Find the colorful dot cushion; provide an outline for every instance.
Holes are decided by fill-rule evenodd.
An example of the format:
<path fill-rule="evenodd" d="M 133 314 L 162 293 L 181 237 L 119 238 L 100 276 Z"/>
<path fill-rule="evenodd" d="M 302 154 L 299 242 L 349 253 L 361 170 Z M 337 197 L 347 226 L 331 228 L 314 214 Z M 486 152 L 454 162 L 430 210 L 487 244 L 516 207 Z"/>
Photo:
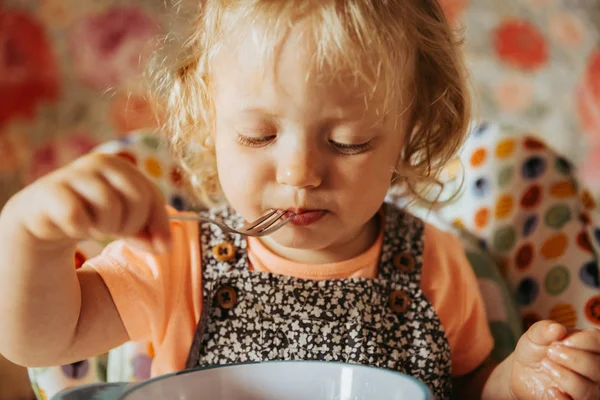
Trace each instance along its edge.
<path fill-rule="evenodd" d="M 135 165 L 158 186 L 168 203 L 178 210 L 186 209 L 187 205 L 185 199 L 182 181 L 182 175 L 176 164 L 171 157 L 166 140 L 157 135 L 141 132 L 137 132 L 118 140 L 107 142 L 99 147 L 94 151 L 106 153 L 116 154 Z"/>
<path fill-rule="evenodd" d="M 500 264 L 510 289 L 513 293 L 525 328 L 540 319 L 553 319 L 571 328 L 600 327 L 600 297 L 597 254 L 600 247 L 600 214 L 592 197 L 580 184 L 571 163 L 534 137 L 505 135 L 497 125 L 481 124 L 475 127 L 460 157 L 465 169 L 463 193 L 457 203 L 442 210 L 442 216 L 476 235 L 481 243 Z"/>

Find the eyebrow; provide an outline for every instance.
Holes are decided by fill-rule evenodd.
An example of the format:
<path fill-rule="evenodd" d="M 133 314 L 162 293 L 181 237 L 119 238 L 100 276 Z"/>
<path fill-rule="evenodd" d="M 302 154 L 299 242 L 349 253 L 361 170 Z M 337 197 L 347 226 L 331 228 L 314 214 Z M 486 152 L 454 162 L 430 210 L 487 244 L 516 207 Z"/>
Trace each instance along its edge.
<path fill-rule="evenodd" d="M 269 108 L 257 106 L 252 106 L 248 105 L 250 106 L 245 106 L 241 107 L 239 111 L 240 113 L 249 114 L 259 114 L 271 117 L 276 117 L 277 113 L 273 110 Z"/>

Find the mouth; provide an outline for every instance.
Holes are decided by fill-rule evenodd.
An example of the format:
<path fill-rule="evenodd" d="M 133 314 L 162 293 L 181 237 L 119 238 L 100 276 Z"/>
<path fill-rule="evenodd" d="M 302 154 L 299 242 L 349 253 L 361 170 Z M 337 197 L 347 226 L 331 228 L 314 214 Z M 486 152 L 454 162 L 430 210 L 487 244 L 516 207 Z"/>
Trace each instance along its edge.
<path fill-rule="evenodd" d="M 319 210 L 297 209 L 288 209 L 282 218 L 286 218 L 293 217 L 290 221 L 290 223 L 296 226 L 307 226 L 317 222 L 326 215 L 327 211 L 325 210 Z"/>

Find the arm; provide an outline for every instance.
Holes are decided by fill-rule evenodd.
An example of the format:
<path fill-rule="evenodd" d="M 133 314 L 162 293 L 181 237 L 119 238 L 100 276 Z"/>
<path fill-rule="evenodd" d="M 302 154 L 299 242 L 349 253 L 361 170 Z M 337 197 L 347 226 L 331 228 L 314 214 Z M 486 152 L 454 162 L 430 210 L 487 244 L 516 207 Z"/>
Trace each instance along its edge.
<path fill-rule="evenodd" d="M 26 369 L 12 363 L 0 355 L 0 400 L 37 400 L 32 389 L 31 383 Z"/>
<path fill-rule="evenodd" d="M 87 158 L 77 164 L 44 177 L 12 198 L 0 214 L 0 293 L 4 294 L 0 307 L 0 326 L 11 327 L 0 331 L 0 352 L 16 363 L 29 366 L 43 366 L 70 363 L 101 353 L 127 340 L 128 336 L 111 296 L 102 279 L 93 269 L 84 267 L 76 273 L 73 259 L 77 239 L 91 237 L 95 233 L 134 236 L 147 226 L 153 237 L 170 237 L 168 221 L 159 193 L 149 190 L 150 183 L 133 167 L 120 160 L 95 155 Z"/>
<path fill-rule="evenodd" d="M 499 365 L 488 359 L 479 367 L 472 372 L 464 376 L 454 378 L 453 383 L 453 399 L 459 400 L 464 399 L 507 400 L 514 400 L 514 397 L 509 393 L 508 388 L 509 376 L 508 372 L 510 363 L 509 359 L 507 359 Z"/>
<path fill-rule="evenodd" d="M 2 265 L 0 269 L 0 292 L 5 294 L 0 306 L 0 324 L 12 328 L 0 331 L 0 349 L 10 359 L 17 363 L 30 366 L 44 366 L 75 361 L 70 356 L 73 345 L 88 342 L 92 344 L 94 339 L 102 339 L 99 331 L 89 330 L 89 312 L 92 307 L 102 311 L 96 320 L 114 327 L 114 334 L 107 337 L 107 345 L 116 344 L 128 339 L 107 290 L 100 279 L 87 271 L 76 273 L 73 260 L 76 242 L 71 239 L 49 242 L 40 241 L 19 222 L 18 195 L 4 207 L 0 221 Z M 81 283 L 78 276 L 82 277 Z"/>

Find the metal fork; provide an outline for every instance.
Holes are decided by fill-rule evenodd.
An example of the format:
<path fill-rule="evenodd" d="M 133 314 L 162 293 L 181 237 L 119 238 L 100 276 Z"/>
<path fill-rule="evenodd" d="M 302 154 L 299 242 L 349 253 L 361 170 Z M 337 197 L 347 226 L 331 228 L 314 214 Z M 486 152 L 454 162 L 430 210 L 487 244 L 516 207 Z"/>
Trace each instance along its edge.
<path fill-rule="evenodd" d="M 191 220 L 211 223 L 217 226 L 226 233 L 232 233 L 247 236 L 252 236 L 259 237 L 269 235 L 282 227 L 295 217 L 292 215 L 282 220 L 281 219 L 288 211 L 276 210 L 271 210 L 270 212 L 253 222 L 247 224 L 239 229 L 235 229 L 229 226 L 223 221 L 199 215 L 174 215 L 170 216 L 170 219 L 181 220 Z"/>

